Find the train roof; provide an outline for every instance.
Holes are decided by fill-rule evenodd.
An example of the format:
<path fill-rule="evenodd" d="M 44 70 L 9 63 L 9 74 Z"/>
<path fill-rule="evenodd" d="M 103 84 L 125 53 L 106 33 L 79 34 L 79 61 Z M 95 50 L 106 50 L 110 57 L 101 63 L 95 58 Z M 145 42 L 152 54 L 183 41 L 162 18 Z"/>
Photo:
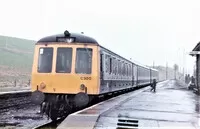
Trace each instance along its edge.
<path fill-rule="evenodd" d="M 154 68 L 150 68 L 151 70 L 158 71 L 158 70 Z"/>
<path fill-rule="evenodd" d="M 134 64 L 147 69 L 151 69 L 151 67 L 149 67 L 140 63 L 137 61 L 132 61 L 131 59 L 132 64 L 133 62 Z"/>
<path fill-rule="evenodd" d="M 74 33 L 70 33 L 67 31 L 66 31 L 62 34 L 60 34 L 48 36 L 43 38 L 39 40 L 38 41 L 36 44 L 45 44 L 47 41 L 49 45 L 49 43 L 58 42 L 66 42 L 70 40 L 71 38 L 71 42 L 69 43 L 84 43 L 93 44 L 97 44 L 98 46 L 98 42 L 95 39 L 90 37 L 83 34 Z"/>
<path fill-rule="evenodd" d="M 144 68 L 148 69 L 152 69 L 151 68 L 142 64 L 137 63 L 136 65 L 137 65 Z"/>
<path fill-rule="evenodd" d="M 128 59 L 124 57 L 123 57 L 115 52 L 112 51 L 100 45 L 99 45 L 101 48 L 106 49 L 106 50 L 111 52 L 120 57 L 127 61 L 132 63 L 138 66 L 148 69 L 150 69 L 150 67 L 146 67 L 148 66 L 143 65 L 140 63 L 136 61 L 130 60 L 132 59 Z"/>

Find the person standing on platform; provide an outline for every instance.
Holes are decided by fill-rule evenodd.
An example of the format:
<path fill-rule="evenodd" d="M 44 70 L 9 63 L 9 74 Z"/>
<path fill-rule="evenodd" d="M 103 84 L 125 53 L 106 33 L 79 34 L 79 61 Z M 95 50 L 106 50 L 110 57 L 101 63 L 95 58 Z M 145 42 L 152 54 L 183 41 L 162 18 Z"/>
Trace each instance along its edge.
<path fill-rule="evenodd" d="M 153 84 L 150 86 L 152 87 L 151 91 L 154 90 L 152 91 L 156 92 L 156 79 L 153 79 Z"/>

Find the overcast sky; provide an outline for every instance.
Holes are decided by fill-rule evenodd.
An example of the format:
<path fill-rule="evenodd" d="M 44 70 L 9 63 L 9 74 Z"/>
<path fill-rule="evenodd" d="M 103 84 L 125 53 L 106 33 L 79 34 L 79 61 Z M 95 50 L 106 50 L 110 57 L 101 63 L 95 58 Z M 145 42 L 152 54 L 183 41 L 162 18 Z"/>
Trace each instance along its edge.
<path fill-rule="evenodd" d="M 125 57 L 139 62 L 146 65 L 152 65 L 154 60 L 156 65 L 165 65 L 168 61 L 169 66 L 173 66 L 175 62 L 191 73 L 194 65 L 195 58 L 188 56 L 188 54 L 200 40 L 200 7 L 199 9 L 200 1 L 198 0 L 120 0 L 122 1 L 114 0 L 98 0 L 100 1 L 92 0 L 0 0 L 0 35 L 4 35 L 28 39 L 38 40 L 44 36 L 60 33 L 63 33 L 66 29 L 71 32 L 83 32 L 87 35 L 94 37 L 100 44 Z"/>

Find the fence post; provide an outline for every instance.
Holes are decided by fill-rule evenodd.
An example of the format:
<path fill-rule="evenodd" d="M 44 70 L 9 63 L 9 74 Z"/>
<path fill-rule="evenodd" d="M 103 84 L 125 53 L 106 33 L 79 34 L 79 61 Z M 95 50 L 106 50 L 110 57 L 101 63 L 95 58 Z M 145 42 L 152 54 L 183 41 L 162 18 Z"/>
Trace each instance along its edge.
<path fill-rule="evenodd" d="M 30 86 L 30 78 L 28 81 L 28 86 Z"/>
<path fill-rule="evenodd" d="M 15 78 L 14 85 L 16 88 L 17 83 Z"/>

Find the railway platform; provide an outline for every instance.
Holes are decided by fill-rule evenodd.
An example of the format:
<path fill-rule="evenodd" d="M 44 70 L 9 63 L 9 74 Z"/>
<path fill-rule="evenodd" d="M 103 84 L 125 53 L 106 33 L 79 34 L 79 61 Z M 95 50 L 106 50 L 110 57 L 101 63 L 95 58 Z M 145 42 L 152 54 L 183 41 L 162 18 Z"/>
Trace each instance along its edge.
<path fill-rule="evenodd" d="M 126 94 L 121 95 L 100 103 L 83 110 L 79 111 L 68 116 L 56 129 L 118 129 L 150 129 L 154 128 L 157 129 L 171 128 L 190 129 L 200 129 L 200 98 L 190 91 L 188 90 L 186 86 L 179 82 L 174 80 L 166 80 L 168 81 L 161 82 L 157 84 L 157 89 L 156 93 L 150 91 L 150 87 L 146 87 Z"/>

